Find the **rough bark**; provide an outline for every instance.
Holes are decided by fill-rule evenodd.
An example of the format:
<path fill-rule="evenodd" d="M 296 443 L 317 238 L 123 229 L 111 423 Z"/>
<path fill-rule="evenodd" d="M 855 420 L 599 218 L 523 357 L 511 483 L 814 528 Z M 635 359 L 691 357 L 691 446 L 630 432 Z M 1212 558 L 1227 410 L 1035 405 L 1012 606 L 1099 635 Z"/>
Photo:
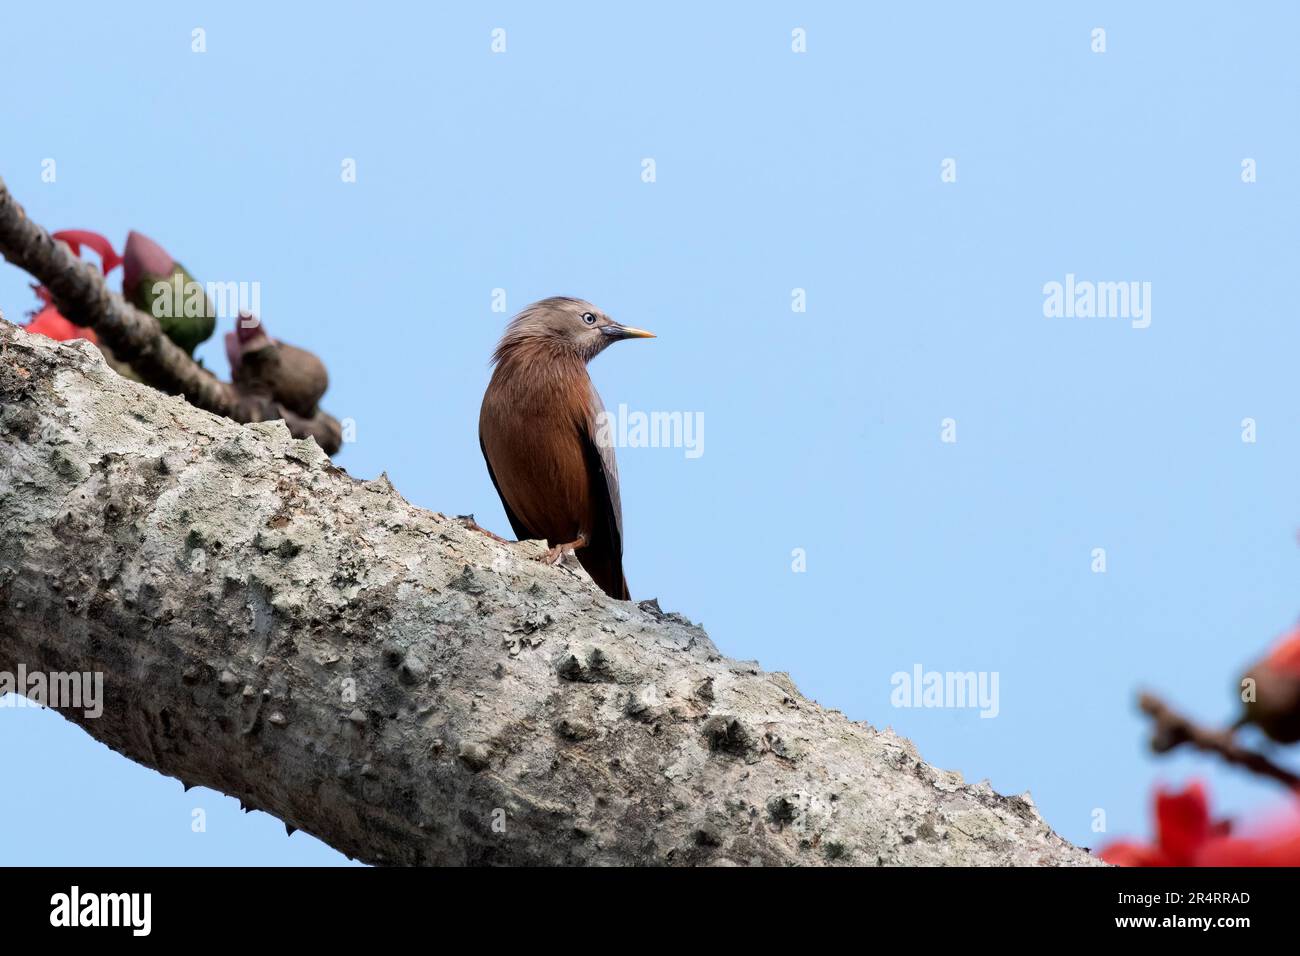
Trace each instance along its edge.
<path fill-rule="evenodd" d="M 803 697 L 786 675 L 722 657 L 701 629 L 653 604 L 612 601 L 578 571 L 544 566 L 537 543 L 503 544 L 403 500 L 385 478 L 361 482 L 333 465 L 312 440 L 294 440 L 280 422 L 241 426 L 116 376 L 89 343 L 59 344 L 0 322 L 0 670 L 103 671 L 106 706 L 98 719 L 65 713 L 106 745 L 165 774 L 233 794 L 363 861 L 391 864 L 1088 864 L 1096 861 L 1049 830 L 1027 796 L 1005 796 L 924 763 L 907 739 L 854 722 Z"/>
<path fill-rule="evenodd" d="M 143 381 L 168 394 L 181 395 L 196 406 L 243 423 L 282 419 L 296 437 L 312 436 L 329 455 L 337 452 L 343 443 L 340 422 L 322 411 L 306 419 L 265 396 L 245 393 L 199 366 L 186 352 L 167 338 L 155 316 L 141 311 L 108 289 L 104 276 L 30 219 L 0 180 L 0 255 L 39 280 L 50 292 L 61 315 L 76 324 L 92 328 L 119 360 L 130 366 Z"/>

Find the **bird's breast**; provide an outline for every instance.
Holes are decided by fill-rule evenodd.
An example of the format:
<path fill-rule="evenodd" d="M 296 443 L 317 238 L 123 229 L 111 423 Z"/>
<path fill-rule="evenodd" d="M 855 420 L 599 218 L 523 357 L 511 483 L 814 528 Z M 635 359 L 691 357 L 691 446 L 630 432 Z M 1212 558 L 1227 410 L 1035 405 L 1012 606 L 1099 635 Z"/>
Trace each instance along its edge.
<path fill-rule="evenodd" d="M 564 380 L 542 375 L 530 381 L 499 367 L 485 396 L 480 419 L 480 438 L 504 502 L 533 536 L 557 543 L 570 541 L 590 528 L 590 484 L 584 434 L 588 412 L 586 400 L 590 383 L 582 370 L 581 392 Z"/>

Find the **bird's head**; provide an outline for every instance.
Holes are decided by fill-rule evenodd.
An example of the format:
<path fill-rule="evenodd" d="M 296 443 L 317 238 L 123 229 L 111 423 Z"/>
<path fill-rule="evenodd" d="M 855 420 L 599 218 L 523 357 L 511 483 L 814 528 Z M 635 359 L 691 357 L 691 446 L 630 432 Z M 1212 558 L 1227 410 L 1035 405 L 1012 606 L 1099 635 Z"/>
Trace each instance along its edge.
<path fill-rule="evenodd" d="M 494 361 L 500 362 L 519 350 L 545 349 L 554 353 L 575 355 L 586 363 L 615 341 L 632 338 L 654 338 L 653 333 L 620 324 L 587 301 L 566 297 L 551 297 L 528 306 L 511 321 L 494 354 Z"/>

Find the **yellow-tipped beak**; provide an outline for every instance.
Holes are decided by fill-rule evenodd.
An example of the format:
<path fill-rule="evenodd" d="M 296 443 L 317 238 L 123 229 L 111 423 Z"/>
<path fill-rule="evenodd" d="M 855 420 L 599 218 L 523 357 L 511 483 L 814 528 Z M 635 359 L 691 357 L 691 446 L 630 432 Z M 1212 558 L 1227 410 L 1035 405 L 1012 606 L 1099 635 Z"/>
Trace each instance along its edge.
<path fill-rule="evenodd" d="M 621 326 L 619 333 L 619 338 L 656 338 L 655 334 L 651 332 L 631 327 Z"/>

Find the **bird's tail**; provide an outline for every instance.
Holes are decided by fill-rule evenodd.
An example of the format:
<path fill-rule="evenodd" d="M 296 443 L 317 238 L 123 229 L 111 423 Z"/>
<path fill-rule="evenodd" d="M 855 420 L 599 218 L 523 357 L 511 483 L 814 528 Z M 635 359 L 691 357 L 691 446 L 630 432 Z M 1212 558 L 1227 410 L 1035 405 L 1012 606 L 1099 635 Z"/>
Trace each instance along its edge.
<path fill-rule="evenodd" d="M 588 547 L 579 549 L 575 553 L 581 564 L 595 583 L 609 596 L 619 600 L 630 600 L 630 594 L 621 564 L 621 560 Z"/>

